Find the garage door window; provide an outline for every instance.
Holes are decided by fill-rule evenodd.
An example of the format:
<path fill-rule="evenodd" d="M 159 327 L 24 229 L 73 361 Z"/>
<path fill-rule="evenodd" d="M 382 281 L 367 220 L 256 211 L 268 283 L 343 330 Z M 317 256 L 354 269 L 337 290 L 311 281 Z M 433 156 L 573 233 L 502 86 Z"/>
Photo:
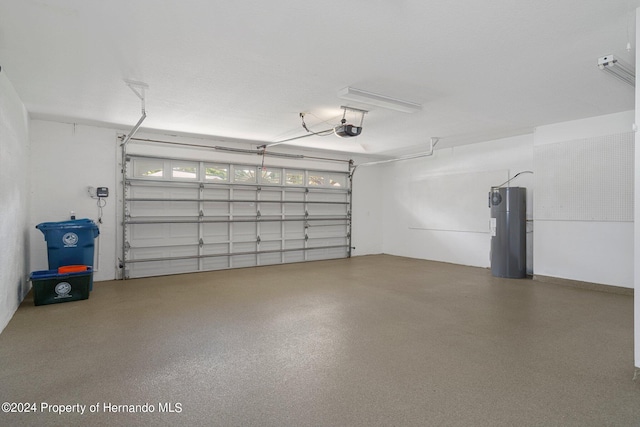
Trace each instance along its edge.
<path fill-rule="evenodd" d="M 263 183 L 270 184 L 281 184 L 281 177 L 282 175 L 281 170 L 262 170 L 261 178 L 261 182 Z"/>
<path fill-rule="evenodd" d="M 236 167 L 234 171 L 234 182 L 239 183 L 256 183 L 256 168 L 246 167 Z"/>
<path fill-rule="evenodd" d="M 287 170 L 286 173 L 286 185 L 293 185 L 300 186 L 304 185 L 304 173 L 303 171 L 293 170 Z"/>
<path fill-rule="evenodd" d="M 308 185 L 311 186 L 324 186 L 325 184 L 325 176 L 317 174 L 310 174 L 308 180 Z"/>
<path fill-rule="evenodd" d="M 198 180 L 198 169 L 196 163 L 176 162 L 172 162 L 172 178 L 180 180 Z"/>
<path fill-rule="evenodd" d="M 205 177 L 207 181 L 216 182 L 225 182 L 229 180 L 229 166 L 220 164 L 205 164 Z"/>
<path fill-rule="evenodd" d="M 162 160 L 148 159 L 141 159 L 134 163 L 133 173 L 135 177 L 140 178 L 162 178 L 163 176 L 164 163 Z"/>

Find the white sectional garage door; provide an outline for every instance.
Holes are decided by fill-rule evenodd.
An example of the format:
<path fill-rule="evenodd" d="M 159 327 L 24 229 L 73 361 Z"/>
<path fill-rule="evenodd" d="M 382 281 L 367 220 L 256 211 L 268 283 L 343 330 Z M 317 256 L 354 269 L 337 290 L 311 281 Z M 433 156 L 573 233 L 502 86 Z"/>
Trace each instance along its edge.
<path fill-rule="evenodd" d="M 124 278 L 131 278 L 264 265 L 348 257 L 350 253 L 350 185 L 349 172 L 270 167 L 264 170 L 259 166 L 128 155 L 124 170 L 123 243 L 122 254 Z"/>

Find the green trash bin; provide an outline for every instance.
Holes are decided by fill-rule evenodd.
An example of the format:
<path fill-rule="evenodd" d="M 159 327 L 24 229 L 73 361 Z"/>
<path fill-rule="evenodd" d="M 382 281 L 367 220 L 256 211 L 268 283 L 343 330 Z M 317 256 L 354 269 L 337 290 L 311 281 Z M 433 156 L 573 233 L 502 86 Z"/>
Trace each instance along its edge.
<path fill-rule="evenodd" d="M 33 271 L 30 276 L 34 293 L 34 302 L 35 306 L 89 299 L 89 288 L 93 273 L 91 267 L 87 267 L 86 271 L 59 274 L 57 269 L 53 270 Z"/>

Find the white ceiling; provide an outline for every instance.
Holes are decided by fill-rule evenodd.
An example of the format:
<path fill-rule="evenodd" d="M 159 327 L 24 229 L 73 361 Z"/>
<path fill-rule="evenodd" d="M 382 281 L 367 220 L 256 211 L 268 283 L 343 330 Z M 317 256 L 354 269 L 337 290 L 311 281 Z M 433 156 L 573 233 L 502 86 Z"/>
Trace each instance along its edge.
<path fill-rule="evenodd" d="M 313 137 L 296 140 L 295 145 L 342 151 L 392 155 L 421 151 L 432 137 L 441 137 L 440 146 L 450 146 L 531 132 L 535 126 L 634 109 L 634 89 L 600 71 L 595 65 L 598 57 L 612 53 L 631 63 L 635 63 L 635 42 L 628 53 L 627 42 L 635 39 L 635 12 L 640 0 L 327 0 L 319 2 L 276 0 L 265 1 L 177 0 L 4 0 L 0 3 L 0 64 L 33 117 L 62 119 L 79 123 L 102 123 L 131 128 L 140 118 L 140 101 L 122 79 L 140 80 L 150 85 L 146 97 L 147 115 L 143 128 L 270 142 L 304 135 L 298 113 L 305 112 L 310 130 L 320 131 L 339 123 L 341 104 L 368 109 L 362 134 L 359 138 Z M 336 92 L 349 86 L 423 104 L 422 112 L 408 114 L 340 100 Z"/>

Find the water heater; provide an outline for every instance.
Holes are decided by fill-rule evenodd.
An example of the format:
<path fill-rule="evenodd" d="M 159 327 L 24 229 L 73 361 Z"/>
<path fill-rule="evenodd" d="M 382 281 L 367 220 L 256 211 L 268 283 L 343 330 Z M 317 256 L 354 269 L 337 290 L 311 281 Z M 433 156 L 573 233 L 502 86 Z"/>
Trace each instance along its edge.
<path fill-rule="evenodd" d="M 493 188 L 489 194 L 489 206 L 491 210 L 491 271 L 494 276 L 508 278 L 526 278 L 526 187 L 503 187 L 501 188 Z"/>

